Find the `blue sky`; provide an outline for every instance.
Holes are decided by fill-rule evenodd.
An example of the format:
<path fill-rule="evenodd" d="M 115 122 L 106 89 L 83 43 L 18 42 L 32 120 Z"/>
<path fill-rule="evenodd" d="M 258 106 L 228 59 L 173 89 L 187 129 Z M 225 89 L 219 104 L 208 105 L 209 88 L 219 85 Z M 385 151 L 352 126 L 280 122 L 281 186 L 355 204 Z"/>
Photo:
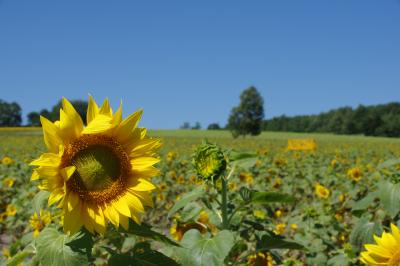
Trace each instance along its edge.
<path fill-rule="evenodd" d="M 145 110 L 141 125 L 153 128 L 178 128 L 185 120 L 192 123 L 199 121 L 204 127 L 213 122 L 226 123 L 231 108 L 238 104 L 240 92 L 251 85 L 256 86 L 264 97 L 266 118 L 280 115 L 311 114 L 342 106 L 352 106 L 400 101 L 400 0 L 329 0 L 191 1 L 134 1 L 70 0 L 66 1 L 44 0 L 0 0 L 0 98 L 9 101 L 16 101 L 22 105 L 24 116 L 30 111 L 49 108 L 63 96 L 72 99 L 86 99 L 89 92 L 100 102 L 108 96 L 115 107 L 123 99 L 125 115 L 141 107 Z"/>

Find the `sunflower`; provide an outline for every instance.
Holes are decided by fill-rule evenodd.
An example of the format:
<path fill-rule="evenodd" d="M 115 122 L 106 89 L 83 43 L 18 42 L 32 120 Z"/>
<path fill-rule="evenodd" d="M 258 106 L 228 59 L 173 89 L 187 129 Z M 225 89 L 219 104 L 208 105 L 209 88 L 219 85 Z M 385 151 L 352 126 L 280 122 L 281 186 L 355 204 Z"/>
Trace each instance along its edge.
<path fill-rule="evenodd" d="M 330 195 L 330 190 L 322 185 L 321 186 L 318 182 L 315 186 L 315 194 L 320 198 L 327 199 Z"/>
<path fill-rule="evenodd" d="M 395 225 L 391 223 L 391 228 L 392 232 L 390 233 L 383 232 L 382 237 L 374 236 L 377 245 L 372 244 L 368 244 L 364 245 L 366 251 L 362 252 L 360 260 L 364 263 L 368 265 L 375 265 L 396 266 L 400 265 L 400 232 L 399 228 Z"/>
<path fill-rule="evenodd" d="M 117 227 L 121 224 L 123 228 L 128 229 L 129 225 L 129 218 L 140 224 L 140 216 L 144 211 L 144 206 L 153 206 L 150 192 L 156 188 L 148 179 L 158 174 L 158 170 L 153 165 L 160 161 L 155 155 L 155 149 L 160 146 L 160 141 L 156 139 L 146 138 L 146 129 L 136 127 L 143 111 L 139 110 L 122 121 L 122 106 L 113 114 L 107 98 L 100 108 L 90 95 L 87 113 L 87 126 L 85 127 L 81 118 L 69 101 L 63 98 L 60 113 L 60 120 L 53 123 L 44 117 L 40 118 L 43 128 L 44 140 L 49 152 L 43 154 L 30 165 L 40 166 L 33 171 L 32 180 L 41 180 L 39 188 L 51 192 L 48 201 L 49 205 L 55 204 L 63 210 L 63 226 L 66 233 L 72 234 L 76 232 L 83 226 L 92 233 L 104 234 L 108 221 Z"/>

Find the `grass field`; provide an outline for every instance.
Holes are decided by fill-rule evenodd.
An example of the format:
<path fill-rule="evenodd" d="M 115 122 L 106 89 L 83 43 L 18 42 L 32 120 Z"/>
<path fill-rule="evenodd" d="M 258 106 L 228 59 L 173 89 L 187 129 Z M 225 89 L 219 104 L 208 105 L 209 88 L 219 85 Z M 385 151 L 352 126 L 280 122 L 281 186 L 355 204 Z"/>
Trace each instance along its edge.
<path fill-rule="evenodd" d="M 157 230 L 179 241 L 181 237 L 175 233 L 183 223 L 178 216 L 170 217 L 166 214 L 182 194 L 192 190 L 200 185 L 191 166 L 191 156 L 196 147 L 206 139 L 221 146 L 228 154 L 233 150 L 258 154 L 254 165 L 236 171 L 229 183 L 229 201 L 237 202 L 239 188 L 246 187 L 261 191 L 274 191 L 287 193 L 296 197 L 296 202 L 291 204 L 275 203 L 266 206 L 260 205 L 238 211 L 232 218 L 232 227 L 238 227 L 245 221 L 252 219 L 266 229 L 301 243 L 308 250 L 292 251 L 281 249 L 271 251 L 277 264 L 296 265 L 359 265 L 358 256 L 364 243 L 371 242 L 373 232 L 379 232 L 391 222 L 396 222 L 400 209 L 399 204 L 386 199 L 382 188 L 391 181 L 400 179 L 400 139 L 357 136 L 340 136 L 328 134 L 307 134 L 272 132 L 264 132 L 259 136 L 233 139 L 228 131 L 183 130 L 150 130 L 148 135 L 162 139 L 163 145 L 160 151 L 161 161 L 159 165 L 162 173 L 152 180 L 160 188 L 154 192 L 155 207 L 146 212 L 145 220 Z M 1 226 L 0 247 L 3 251 L 3 261 L 21 250 L 35 238 L 34 230 L 42 230 L 44 226 L 36 228 L 29 222 L 33 215 L 32 200 L 37 192 L 36 183 L 29 181 L 32 170 L 28 163 L 45 151 L 41 128 L 18 128 L 14 129 L 0 129 L 0 158 L 9 157 L 12 162 L 0 164 L 1 195 L 0 200 Z M 247 248 L 231 256 L 226 262 L 232 265 L 251 264 L 250 259 L 257 249 L 251 238 L 242 240 Z M 287 140 L 299 138 L 314 138 L 318 144 L 315 152 L 287 151 Z M 107 244 L 109 240 L 102 238 L 95 245 L 96 264 L 105 264 L 109 256 L 100 247 Z M 211 234 L 218 228 L 220 221 L 204 204 L 198 203 L 199 208 L 207 211 L 209 218 L 208 224 Z M 42 207 L 52 213 L 50 225 L 57 225 L 60 218 L 55 207 Z M 325 187 L 325 194 L 316 191 L 317 184 Z M 363 225 L 365 235 L 360 237 L 358 230 Z M 397 200 L 400 195 L 392 195 L 393 201 Z M 191 218 L 197 220 L 199 212 Z M 172 253 L 165 248 L 164 253 Z"/>

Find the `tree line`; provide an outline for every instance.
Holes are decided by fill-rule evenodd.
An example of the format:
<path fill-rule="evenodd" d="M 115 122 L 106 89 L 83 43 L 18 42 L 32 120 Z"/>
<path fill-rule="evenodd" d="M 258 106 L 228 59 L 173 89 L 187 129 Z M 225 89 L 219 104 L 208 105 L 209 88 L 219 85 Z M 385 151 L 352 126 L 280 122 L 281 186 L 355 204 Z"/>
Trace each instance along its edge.
<path fill-rule="evenodd" d="M 385 104 L 366 106 L 360 104 L 357 108 L 345 107 L 335 109 L 315 115 L 302 115 L 290 117 L 284 115 L 263 121 L 262 129 L 266 131 L 271 131 L 310 132 L 317 132 L 341 134 L 361 134 L 371 136 L 400 137 L 400 103 L 395 102 Z"/>
<path fill-rule="evenodd" d="M 400 103 L 394 102 L 385 104 L 366 106 L 360 104 L 357 108 L 347 107 L 335 109 L 315 115 L 301 115 L 289 117 L 284 115 L 270 119 L 264 120 L 264 102 L 262 97 L 256 88 L 252 86 L 241 93 L 239 105 L 232 108 L 226 127 L 220 127 L 218 123 L 212 123 L 206 128 L 211 130 L 222 129 L 229 129 L 234 137 L 249 135 L 257 135 L 264 131 L 278 131 L 311 133 L 312 132 L 343 134 L 361 134 L 369 136 L 377 136 L 400 137 Z M 0 127 L 9 126 L 21 126 L 22 122 L 22 108 L 15 102 L 9 103 L 0 99 Z M 61 100 L 50 109 L 43 109 L 39 111 L 31 112 L 27 115 L 27 126 L 40 126 L 40 116 L 43 116 L 52 121 L 56 121 L 59 117 L 59 111 L 61 107 Z M 81 100 L 73 100 L 71 102 L 83 119 L 86 122 L 87 101 Z M 201 125 L 197 121 L 193 127 L 187 121 L 180 127 L 183 129 L 200 129 Z"/>

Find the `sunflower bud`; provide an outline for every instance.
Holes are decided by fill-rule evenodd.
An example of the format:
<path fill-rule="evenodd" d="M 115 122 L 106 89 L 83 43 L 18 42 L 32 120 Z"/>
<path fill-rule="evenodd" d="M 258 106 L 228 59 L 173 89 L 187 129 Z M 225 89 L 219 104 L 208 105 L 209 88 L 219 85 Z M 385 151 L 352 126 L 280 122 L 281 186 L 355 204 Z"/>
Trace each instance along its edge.
<path fill-rule="evenodd" d="M 221 148 L 214 144 L 206 143 L 200 146 L 196 151 L 193 157 L 193 165 L 199 177 L 200 177 L 206 180 L 216 180 L 223 173 L 226 168 L 226 160 L 224 154 L 221 149 Z"/>

